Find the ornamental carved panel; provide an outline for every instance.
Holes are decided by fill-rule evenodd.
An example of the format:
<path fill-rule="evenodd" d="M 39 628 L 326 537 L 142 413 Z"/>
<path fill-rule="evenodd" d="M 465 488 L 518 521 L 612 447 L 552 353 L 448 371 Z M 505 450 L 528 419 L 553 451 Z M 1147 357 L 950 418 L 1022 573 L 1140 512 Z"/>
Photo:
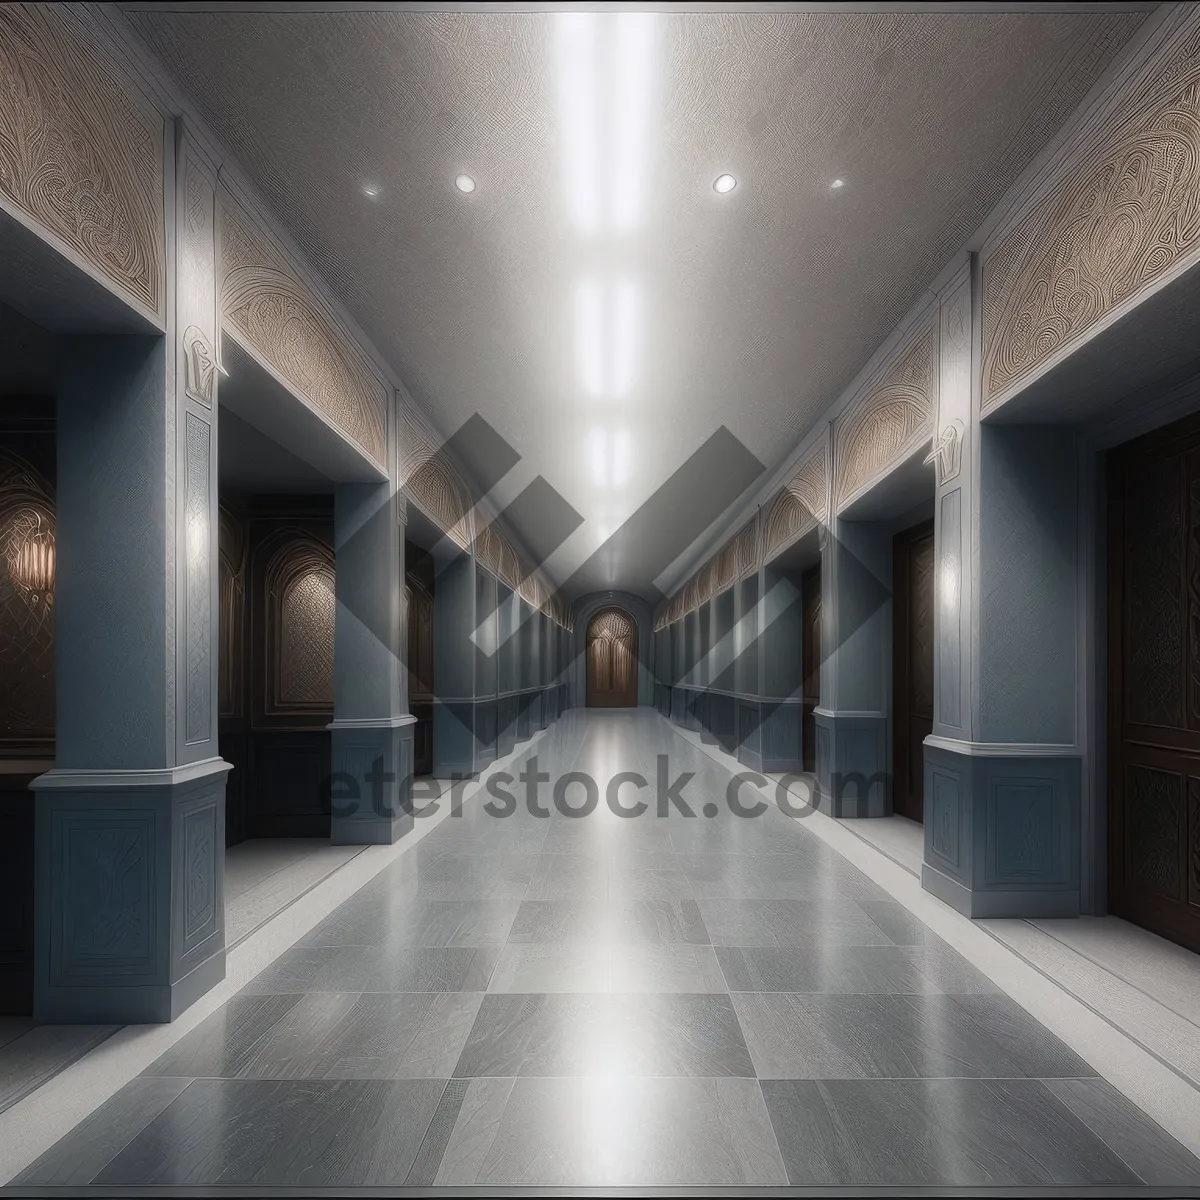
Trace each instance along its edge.
<path fill-rule="evenodd" d="M 219 207 L 222 269 L 221 298 L 222 320 L 292 388 L 381 467 L 385 466 L 388 392 L 366 355 L 357 347 L 325 304 L 299 279 L 287 261 L 227 194 L 222 193 Z"/>
<path fill-rule="evenodd" d="M 266 712 L 267 716 L 298 715 L 332 712 L 333 702 L 335 591 L 335 572 L 333 551 L 314 537 L 297 532 L 276 546 L 267 562 L 264 577 L 267 643 Z"/>
<path fill-rule="evenodd" d="M 937 399 L 938 361 L 937 325 L 932 320 L 902 348 L 838 421 L 835 448 L 836 497 L 839 507 L 874 479 L 896 466 L 932 434 Z"/>
<path fill-rule="evenodd" d="M 597 612 L 589 622 L 586 634 L 586 668 L 587 678 L 586 699 L 589 707 L 634 707 L 637 703 L 637 626 L 627 612 L 614 606 Z"/>
<path fill-rule="evenodd" d="M 161 320 L 165 288 L 164 121 L 93 52 L 54 4 L 0 4 L 0 202 L 48 231 L 119 292 Z"/>
<path fill-rule="evenodd" d="M 421 509 L 453 543 L 465 550 L 471 547 L 473 499 L 469 488 L 441 451 L 436 437 L 416 414 L 403 403 L 400 407 L 399 434 L 400 438 L 399 475 L 406 499 Z M 519 580 L 503 553 L 503 546 L 498 553 L 502 556 L 499 578 L 514 589 Z"/>
<path fill-rule="evenodd" d="M 806 460 L 793 477 L 772 496 L 764 508 L 763 525 L 763 558 L 767 561 L 814 527 L 826 514 L 826 449 L 822 445 Z"/>
<path fill-rule="evenodd" d="M 12 451 L 0 450 L 0 746 L 6 745 L 9 753 L 49 752 L 55 733 L 54 605 L 55 509 L 53 490 L 48 480 L 32 463 Z M 49 436 L 49 459 L 53 462 L 53 435 Z"/>
<path fill-rule="evenodd" d="M 734 542 L 736 549 L 737 577 L 739 581 L 758 569 L 759 561 L 758 524 L 756 517 L 750 521 L 735 535 Z"/>
<path fill-rule="evenodd" d="M 1108 115 L 1087 148 L 1019 222 L 982 259 L 983 299 L 982 409 L 986 412 L 1016 392 L 1054 359 L 1200 249 L 1200 31 L 1197 27 L 1178 44 L 1174 53 L 1132 88 L 1127 102 Z"/>

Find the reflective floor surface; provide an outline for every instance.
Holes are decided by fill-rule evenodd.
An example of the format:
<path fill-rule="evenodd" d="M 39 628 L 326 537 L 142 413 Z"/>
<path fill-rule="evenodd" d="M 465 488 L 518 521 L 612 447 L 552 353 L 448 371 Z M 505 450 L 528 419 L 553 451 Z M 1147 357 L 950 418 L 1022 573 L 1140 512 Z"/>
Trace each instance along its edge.
<path fill-rule="evenodd" d="M 1137 1187 L 1200 1185 L 1200 1163 L 901 905 L 796 820 L 772 806 L 754 817 L 730 811 L 728 771 L 648 710 L 566 714 L 537 744 L 536 816 L 526 808 L 527 783 L 493 781 L 492 814 L 480 798 L 446 819 L 28 1169 L 15 1186 L 30 1185 L 355 1187 L 782 1186 Z M 604 801 L 615 776 L 629 771 L 649 782 L 617 779 L 619 805 L 649 804 L 640 816 L 617 816 Z M 588 815 L 567 816 L 553 805 L 587 806 L 591 779 L 599 802 Z M 685 774 L 686 815 L 665 793 Z"/>

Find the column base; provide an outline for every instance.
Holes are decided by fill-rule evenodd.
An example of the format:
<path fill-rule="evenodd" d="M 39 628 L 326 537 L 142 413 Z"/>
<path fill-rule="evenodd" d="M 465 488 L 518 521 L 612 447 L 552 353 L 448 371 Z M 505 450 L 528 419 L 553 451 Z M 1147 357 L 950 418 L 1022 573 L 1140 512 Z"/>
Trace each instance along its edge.
<path fill-rule="evenodd" d="M 738 696 L 736 700 L 736 720 L 737 758 L 739 762 L 757 772 L 762 770 L 760 723 L 761 719 L 760 705 L 757 700 L 749 700 Z"/>
<path fill-rule="evenodd" d="M 837 818 L 878 817 L 892 815 L 892 794 L 888 742 L 887 716 L 879 713 L 836 712 L 817 708 L 814 713 L 816 736 L 815 761 L 817 780 L 816 806 L 822 811 Z"/>
<path fill-rule="evenodd" d="M 497 758 L 502 758 L 512 753 L 516 744 L 518 719 L 519 697 L 513 694 L 500 697 L 497 702 L 498 722 L 497 739 Z"/>
<path fill-rule="evenodd" d="M 1080 759 L 1074 752 L 1045 753 L 1045 747 L 989 746 L 932 737 L 925 742 L 925 854 L 921 885 L 954 908 L 972 918 L 1036 918 L 1079 915 Z"/>
<path fill-rule="evenodd" d="M 803 770 L 802 746 L 803 711 L 802 700 L 788 700 L 760 701 L 759 736 L 761 762 L 760 771 L 773 773 L 796 773 Z"/>
<path fill-rule="evenodd" d="M 331 842 L 336 845 L 393 844 L 413 828 L 412 798 L 414 717 L 406 715 L 388 718 L 334 721 L 331 725 L 332 737 Z"/>
<path fill-rule="evenodd" d="M 230 765 L 216 758 L 180 767 L 140 771 L 54 769 L 35 780 L 36 804 L 35 860 L 37 909 L 33 1019 L 41 1023 L 126 1024 L 170 1022 L 225 976 L 224 866 L 225 862 L 225 784 Z"/>

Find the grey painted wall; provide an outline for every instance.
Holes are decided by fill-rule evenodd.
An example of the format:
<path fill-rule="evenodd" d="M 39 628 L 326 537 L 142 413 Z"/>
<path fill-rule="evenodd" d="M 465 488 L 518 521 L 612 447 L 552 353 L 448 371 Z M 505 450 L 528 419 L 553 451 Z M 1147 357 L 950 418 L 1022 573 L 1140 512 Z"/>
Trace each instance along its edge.
<path fill-rule="evenodd" d="M 986 742 L 1074 744 L 1076 737 L 1076 648 L 1078 527 L 1078 458 L 1074 433 L 1059 428 L 980 425 L 980 450 L 979 739 Z"/>

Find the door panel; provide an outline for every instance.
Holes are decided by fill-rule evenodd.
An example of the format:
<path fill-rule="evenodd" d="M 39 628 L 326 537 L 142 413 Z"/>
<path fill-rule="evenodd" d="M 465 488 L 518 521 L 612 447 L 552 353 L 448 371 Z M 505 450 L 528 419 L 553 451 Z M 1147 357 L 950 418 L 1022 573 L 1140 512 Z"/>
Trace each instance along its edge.
<path fill-rule="evenodd" d="M 933 703 L 934 526 L 930 521 L 898 534 L 894 540 L 893 643 L 893 803 L 894 811 L 916 821 L 923 821 L 923 745 L 933 726 Z"/>
<path fill-rule="evenodd" d="M 821 572 L 819 565 L 806 572 L 802 579 L 803 631 L 803 710 L 802 747 L 803 769 L 807 772 L 815 772 L 815 750 L 816 736 L 815 709 L 820 702 L 821 626 Z"/>
<path fill-rule="evenodd" d="M 586 700 L 588 707 L 637 707 L 637 669 L 638 653 L 636 624 L 629 614 L 618 608 L 608 608 L 596 613 L 589 621 L 586 640 L 586 663 L 587 679 Z"/>
<path fill-rule="evenodd" d="M 1109 457 L 1109 901 L 1110 911 L 1192 949 L 1200 951 L 1200 419 L 1193 417 L 1117 449 Z"/>

